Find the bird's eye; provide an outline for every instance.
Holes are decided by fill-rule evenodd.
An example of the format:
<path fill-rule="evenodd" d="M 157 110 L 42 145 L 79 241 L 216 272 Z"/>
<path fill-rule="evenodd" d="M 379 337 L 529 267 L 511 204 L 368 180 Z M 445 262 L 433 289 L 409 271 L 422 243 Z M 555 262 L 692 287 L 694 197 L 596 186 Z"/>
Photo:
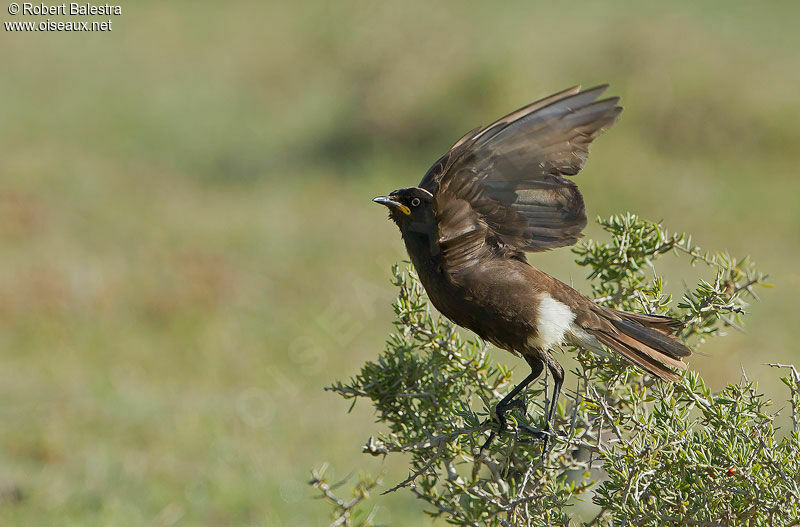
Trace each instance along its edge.
<path fill-rule="evenodd" d="M 412 206 L 416 207 L 420 205 L 420 199 L 418 198 L 413 198 L 411 202 Z"/>

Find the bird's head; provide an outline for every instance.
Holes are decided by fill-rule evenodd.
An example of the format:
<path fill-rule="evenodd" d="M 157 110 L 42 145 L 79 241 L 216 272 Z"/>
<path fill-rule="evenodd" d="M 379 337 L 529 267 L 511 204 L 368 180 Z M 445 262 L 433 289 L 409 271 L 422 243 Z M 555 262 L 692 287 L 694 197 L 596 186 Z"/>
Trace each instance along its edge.
<path fill-rule="evenodd" d="M 433 209 L 433 195 L 428 191 L 417 186 L 393 191 L 387 196 L 380 196 L 373 199 L 374 202 L 386 206 L 389 210 L 389 216 L 402 230 L 412 225 L 428 224 L 432 226 L 434 222 Z"/>

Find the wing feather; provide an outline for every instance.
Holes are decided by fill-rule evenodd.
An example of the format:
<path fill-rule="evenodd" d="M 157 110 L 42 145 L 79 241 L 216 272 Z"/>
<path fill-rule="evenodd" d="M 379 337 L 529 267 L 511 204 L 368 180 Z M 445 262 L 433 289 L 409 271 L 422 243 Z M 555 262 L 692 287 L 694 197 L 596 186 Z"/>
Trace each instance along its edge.
<path fill-rule="evenodd" d="M 447 268 L 462 269 L 490 251 L 500 252 L 509 257 L 523 258 L 523 252 L 542 251 L 575 243 L 587 223 L 583 199 L 576 185 L 565 177 L 577 174 L 585 164 L 589 145 L 600 132 L 612 125 L 622 110 L 617 97 L 597 100 L 608 87 L 604 85 L 582 91 L 576 86 L 527 105 L 484 128 L 470 131 L 431 167 L 419 185 L 434 195 L 439 240 Z"/>

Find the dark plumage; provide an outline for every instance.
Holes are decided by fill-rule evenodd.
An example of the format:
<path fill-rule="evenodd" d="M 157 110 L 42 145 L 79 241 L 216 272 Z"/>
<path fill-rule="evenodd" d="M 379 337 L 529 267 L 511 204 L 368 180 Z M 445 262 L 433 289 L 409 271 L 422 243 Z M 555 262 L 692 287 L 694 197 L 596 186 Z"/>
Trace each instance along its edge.
<path fill-rule="evenodd" d="M 589 143 L 603 130 L 611 126 L 622 110 L 617 97 L 598 100 L 607 85 L 581 91 L 577 86 L 528 105 L 486 127 L 474 129 L 457 141 L 427 172 L 418 186 L 399 190 L 374 200 L 389 207 L 391 219 L 399 226 L 406 248 L 432 303 L 442 314 L 497 346 L 526 358 L 532 373 L 495 407 L 501 432 L 505 425 L 504 413 L 511 405 L 513 398 L 547 366 L 554 379 L 554 392 L 548 414 L 545 437 L 552 420 L 563 379 L 563 370 L 549 350 L 567 341 L 593 351 L 603 351 L 603 344 L 642 369 L 664 380 L 675 381 L 679 378 L 673 369 L 686 369 L 680 359 L 692 353 L 673 336 L 681 323 L 663 316 L 622 312 L 599 306 L 569 286 L 528 264 L 525 254 L 575 244 L 586 224 L 584 201 L 576 185 L 564 176 L 577 175 L 587 159 Z"/>

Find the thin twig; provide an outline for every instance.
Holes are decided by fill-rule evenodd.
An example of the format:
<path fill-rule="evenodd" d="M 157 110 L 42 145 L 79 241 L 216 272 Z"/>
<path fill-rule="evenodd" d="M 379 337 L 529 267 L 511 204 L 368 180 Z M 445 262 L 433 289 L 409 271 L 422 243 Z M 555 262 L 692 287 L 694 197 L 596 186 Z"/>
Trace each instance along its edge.
<path fill-rule="evenodd" d="M 420 475 L 425 472 L 438 461 L 443 450 L 444 444 L 442 442 L 437 452 L 423 467 L 409 475 L 410 476 L 393 487 L 383 492 L 382 496 L 396 491 L 401 488 L 406 486 L 411 483 Z"/>

